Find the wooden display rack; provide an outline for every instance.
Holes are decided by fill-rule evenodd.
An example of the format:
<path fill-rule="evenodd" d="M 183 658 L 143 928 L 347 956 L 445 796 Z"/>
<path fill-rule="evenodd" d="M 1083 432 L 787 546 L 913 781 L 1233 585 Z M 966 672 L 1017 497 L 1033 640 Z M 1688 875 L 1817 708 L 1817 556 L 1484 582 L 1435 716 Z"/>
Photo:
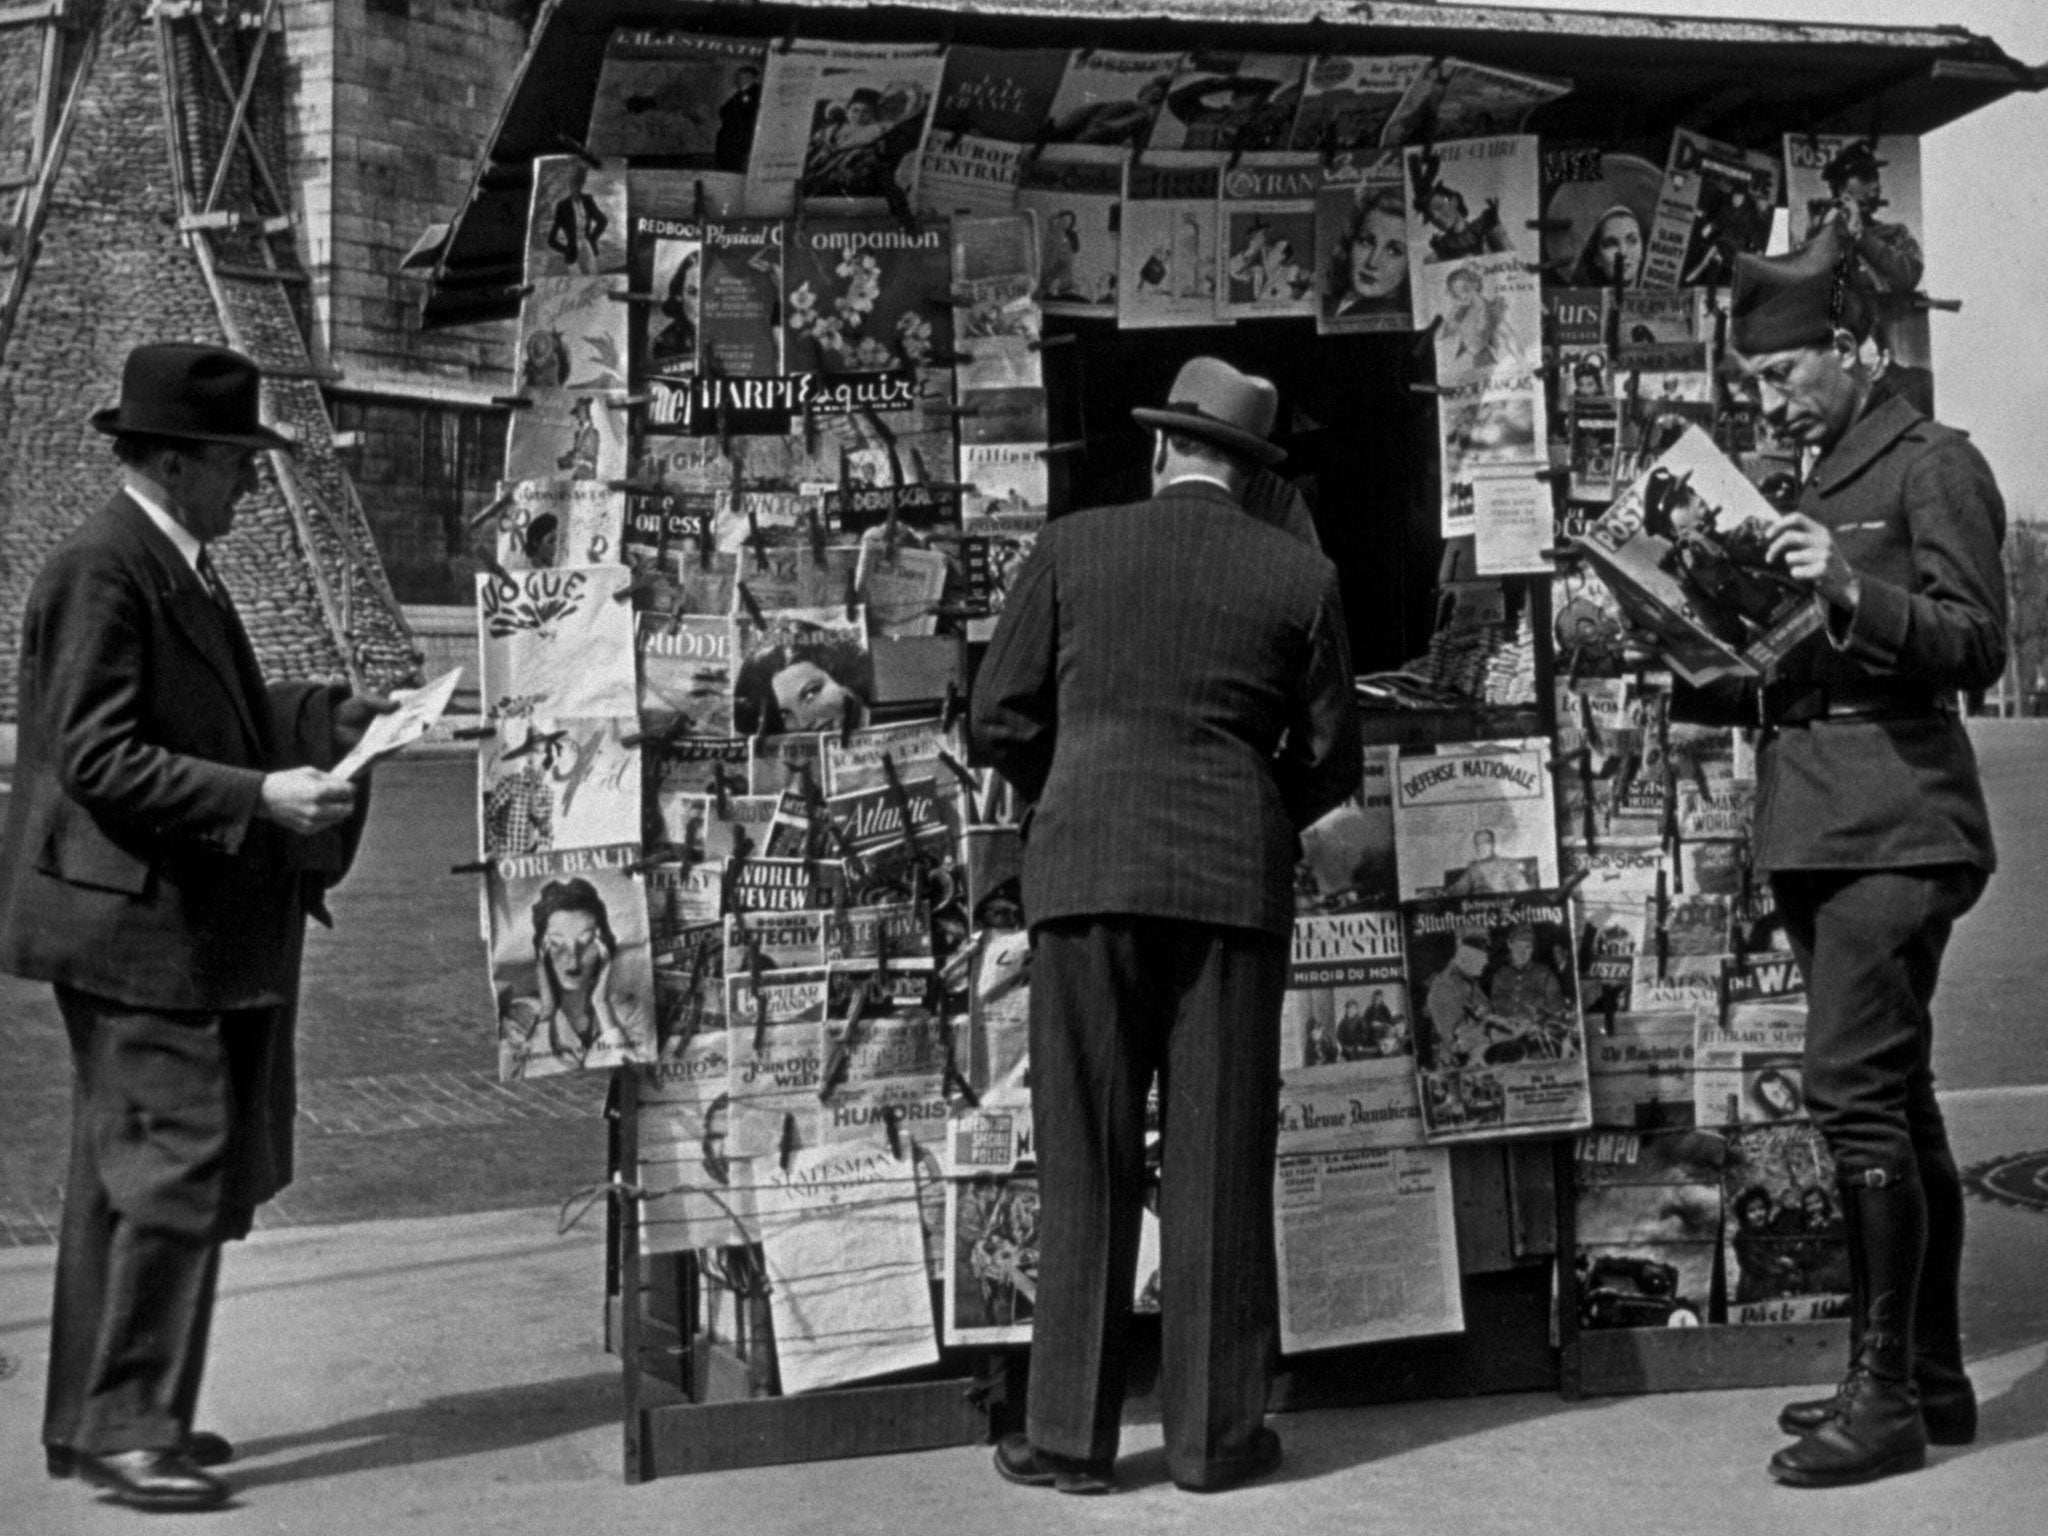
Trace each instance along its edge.
<path fill-rule="evenodd" d="M 621 1218 L 614 1200 L 609 1221 L 607 1339 L 623 1364 L 624 1476 L 629 1483 L 697 1472 L 988 1443 L 1021 1420 L 1021 1394 L 1012 1392 L 1009 1361 L 986 1352 L 947 1351 L 937 1366 L 874 1383 L 782 1397 L 777 1386 L 772 1326 L 765 1293 L 734 1288 L 707 1270 L 695 1254 L 642 1255 L 635 1221 Z M 630 1187 L 637 1182 L 637 1076 L 616 1073 L 611 1111 L 611 1162 L 615 1184 Z M 759 1275 L 758 1249 L 737 1249 L 735 1266 Z"/>
<path fill-rule="evenodd" d="M 1571 1263 L 1558 1264 L 1559 1392 L 1569 1401 L 1590 1396 L 1831 1384 L 1841 1373 L 1848 1357 L 1848 1323 L 1844 1320 L 1807 1323 L 1581 1330 L 1577 1278 Z M 1558 1141 L 1553 1150 L 1558 1253 L 1569 1254 L 1576 1248 L 1573 1157 L 1570 1139 Z"/>

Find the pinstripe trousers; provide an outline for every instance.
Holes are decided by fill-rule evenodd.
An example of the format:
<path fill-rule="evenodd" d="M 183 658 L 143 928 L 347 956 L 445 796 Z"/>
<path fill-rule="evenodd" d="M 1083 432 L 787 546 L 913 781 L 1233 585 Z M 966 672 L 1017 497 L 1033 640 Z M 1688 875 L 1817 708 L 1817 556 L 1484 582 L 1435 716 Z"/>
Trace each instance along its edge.
<path fill-rule="evenodd" d="M 1125 1382 L 1126 1342 L 1144 1190 L 1144 1116 L 1150 1081 L 1159 1077 L 1164 1135 L 1161 1200 L 1162 1415 L 1169 1473 L 1183 1483 L 1208 1484 L 1244 1461 L 1261 1426 L 1278 1336 L 1271 1196 L 1277 1119 L 1279 1021 L 1287 966 L 1287 940 L 1261 931 L 1155 918 L 1108 915 L 1047 921 L 1035 930 L 1030 995 L 1031 1070 L 1040 1199 L 1040 1256 L 1027 1411 L 1028 1438 L 1041 1451 L 1105 1464 L 1116 1455 Z"/>

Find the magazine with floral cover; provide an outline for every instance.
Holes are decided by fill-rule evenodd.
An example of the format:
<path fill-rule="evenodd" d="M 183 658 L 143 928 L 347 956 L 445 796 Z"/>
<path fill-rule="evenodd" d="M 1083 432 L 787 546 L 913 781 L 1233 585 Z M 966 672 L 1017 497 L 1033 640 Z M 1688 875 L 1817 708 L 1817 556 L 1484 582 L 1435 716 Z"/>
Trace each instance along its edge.
<path fill-rule="evenodd" d="M 1616 1012 L 1610 1020 L 1592 1017 L 1589 1009 L 1587 1036 L 1593 1120 L 1598 1127 L 1642 1131 L 1682 1129 L 1694 1126 L 1696 1020 L 1692 1010 L 1670 1010 L 1656 1013 Z"/>
<path fill-rule="evenodd" d="M 1728 1148 L 1722 1138 L 1710 1132 L 1677 1129 L 1642 1133 L 1608 1130 L 1577 1138 L 1574 1160 L 1574 1219 L 1579 1328 L 1586 1330 L 1699 1326 L 1709 1322 L 1713 1273 L 1722 1216 L 1721 1175 Z"/>
<path fill-rule="evenodd" d="M 1727 1135 L 1729 1154 L 1721 1174 L 1726 1218 L 1723 1225 L 1729 1323 L 1747 1325 L 1815 1321 L 1847 1316 L 1849 1308 L 1849 1272 L 1835 1168 L 1818 1131 L 1804 1123 L 1741 1126 Z"/>
<path fill-rule="evenodd" d="M 1302 917 L 1390 908 L 1399 898 L 1396 862 L 1393 787 L 1395 748 L 1367 747 L 1364 753 L 1361 781 L 1356 793 L 1301 832 L 1302 856 L 1297 872 L 1296 909 Z"/>
<path fill-rule="evenodd" d="M 496 526 L 496 558 L 507 572 L 618 563 L 624 542 L 625 494 L 595 480 L 568 480 L 559 476 L 502 486 Z"/>
<path fill-rule="evenodd" d="M 529 283 L 575 275 L 587 276 L 622 271 L 626 267 L 628 246 L 626 170 L 623 160 L 610 160 L 594 167 L 577 155 L 536 156 L 532 163 L 532 190 L 528 220 L 525 277 Z"/>
<path fill-rule="evenodd" d="M 669 616 L 645 612 L 638 617 L 639 717 L 645 731 L 665 733 L 680 729 L 692 735 L 725 737 L 733 733 L 732 696 L 731 623 L 714 616 Z"/>
<path fill-rule="evenodd" d="M 1173 78 L 1152 125 L 1145 152 L 1148 157 L 1159 152 L 1190 151 L 1230 154 L 1285 150 L 1300 103 L 1305 61 L 1301 55 L 1199 51 L 1188 55 Z"/>
<path fill-rule="evenodd" d="M 1719 1007 L 1697 1009 L 1695 1106 L 1700 1125 L 1772 1124 L 1804 1119 L 1803 1062 L 1807 1009 L 1805 983 L 1792 958 L 1780 955 L 1720 962 L 1721 996 Z"/>
<path fill-rule="evenodd" d="M 1398 912 L 1389 910 L 1295 919 L 1289 978 L 1281 1016 L 1280 1154 L 1353 1147 L 1412 1145 L 1423 1140 L 1414 1066 L 1414 1042 Z"/>
<path fill-rule="evenodd" d="M 1288 148 L 1325 154 L 1348 152 L 1379 147 L 1387 124 L 1407 92 L 1431 61 L 1422 55 L 1367 56 L 1323 55 L 1310 58 L 1304 78 L 1301 101 L 1288 140 Z"/>
<path fill-rule="evenodd" d="M 495 718 L 519 715 L 565 718 L 630 718 L 635 712 L 632 608 L 618 598 L 631 576 L 626 566 L 611 565 L 476 576 L 484 712 Z"/>
<path fill-rule="evenodd" d="M 479 757 L 479 853 L 487 858 L 626 843 L 641 836 L 643 764 L 632 719 L 558 719 L 524 716 L 494 721 L 493 734 L 482 742 Z"/>
<path fill-rule="evenodd" d="M 1174 152 L 1133 157 L 1126 165 L 1117 282 L 1117 319 L 1120 329 L 1215 324 L 1220 264 L 1218 201 L 1221 167 L 1214 156 Z"/>
<path fill-rule="evenodd" d="M 743 735 L 828 731 L 864 724 L 874 694 L 873 667 L 864 620 L 857 610 L 849 618 L 844 605 L 779 611 L 758 620 L 742 612 L 733 619 L 734 709 L 735 730 Z"/>
<path fill-rule="evenodd" d="M 1452 58 L 1432 59 L 1412 82 L 1382 131 L 1383 145 L 1405 145 L 1519 132 L 1531 110 L 1571 93 L 1572 82 L 1490 67 Z"/>
<path fill-rule="evenodd" d="M 791 216 L 799 202 L 813 206 L 824 203 L 844 211 L 879 211 L 911 199 L 930 110 L 944 67 L 944 46 L 924 43 L 859 43 L 798 39 L 768 52 L 759 116 L 747 165 L 747 206 L 751 213 L 773 217 Z"/>
<path fill-rule="evenodd" d="M 930 131 L 924 146 L 918 188 L 921 208 L 937 214 L 1000 213 L 1014 206 L 1020 166 L 1028 146 L 1040 136 L 1067 66 L 1065 51 L 1008 49 L 955 45 L 948 49 Z"/>
<path fill-rule="evenodd" d="M 767 47 L 761 40 L 720 37 L 683 29 L 615 27 L 606 43 L 585 141 L 596 155 L 659 161 L 662 165 L 692 170 L 745 171 L 760 105 Z"/>
<path fill-rule="evenodd" d="M 646 901 L 637 843 L 502 857 L 491 862 L 485 890 L 491 942 L 491 975 L 497 1002 L 500 1077 L 507 1080 L 654 1060 L 657 1053 Z"/>
<path fill-rule="evenodd" d="M 1662 179 L 1661 167 L 1635 155 L 1582 144 L 1545 145 L 1542 160 L 1544 198 L 1542 260 L 1546 281 L 1565 287 L 1611 291 L 1636 287 L 1641 282 Z"/>
<path fill-rule="evenodd" d="M 1283 152 L 1248 154 L 1224 170 L 1219 201 L 1216 292 L 1218 316 L 1226 320 L 1312 315 L 1316 312 L 1317 266 L 1314 202 L 1323 177 L 1320 157 Z"/>
<path fill-rule="evenodd" d="M 1693 426 L 1575 542 L 1641 628 L 1655 636 L 1662 660 L 1695 685 L 1726 676 L 1760 676 L 1821 625 L 1822 617 L 1811 592 L 1767 564 L 1768 536 L 1778 517 L 1739 469 L 1717 450 L 1708 435 Z"/>
<path fill-rule="evenodd" d="M 1655 224 L 1650 235 L 1642 286 L 1653 289 L 1726 284 L 1732 279 L 1737 254 L 1764 252 L 1770 234 L 1773 210 L 1778 200 L 1780 166 L 1776 156 L 1714 140 L 1686 129 L 1676 129 L 1658 198 Z"/>
<path fill-rule="evenodd" d="M 1590 1095 L 1575 966 L 1576 934 L 1568 901 L 1553 889 L 1506 896 L 1442 896 L 1405 900 L 1401 912 L 1425 1139 L 1437 1142 L 1583 1129 L 1590 1124 Z"/>
<path fill-rule="evenodd" d="M 1043 387 L 1040 347 L 1043 315 L 1037 298 L 1039 246 L 1035 222 L 1028 212 L 954 219 L 953 224 L 953 299 L 955 340 L 961 356 L 956 363 L 958 384 L 963 395 L 990 388 Z"/>
<path fill-rule="evenodd" d="M 1133 150 L 1142 148 L 1186 55 L 1178 52 L 1142 52 L 1086 48 L 1072 51 L 1051 106 L 1044 134 L 1045 142 L 1057 145 L 1102 146 Z"/>
<path fill-rule="evenodd" d="M 1034 215 L 1040 243 L 1038 296 L 1045 314 L 1108 319 L 1115 318 L 1119 268 L 1119 233 L 1124 185 L 1124 153 L 1078 147 L 1049 149 L 1027 159 L 1020 176 L 1017 207 Z"/>
<path fill-rule="evenodd" d="M 1409 248 L 1415 262 L 1449 262 L 1501 255 L 1517 257 L 1524 266 L 1534 265 L 1537 235 L 1529 228 L 1538 216 L 1540 175 L 1537 141 L 1533 136 L 1514 135 L 1412 145 L 1404 152 L 1409 194 Z M 1415 321 L 1418 327 L 1429 325 L 1434 311 L 1422 307 L 1424 295 L 1418 291 Z"/>
<path fill-rule="evenodd" d="M 1319 300 L 1316 310 L 1319 336 L 1410 330 L 1412 322 L 1411 271 L 1403 161 L 1398 151 L 1345 152 L 1324 164 L 1314 200 L 1314 244 Z"/>
<path fill-rule="evenodd" d="M 924 366 L 935 356 L 952 352 L 951 308 L 945 302 L 951 279 L 950 239 L 944 226 L 933 225 L 911 230 L 895 219 L 886 219 L 805 220 L 795 227 L 788 261 L 785 315 L 789 365 L 793 371 L 822 373 L 885 372 Z"/>

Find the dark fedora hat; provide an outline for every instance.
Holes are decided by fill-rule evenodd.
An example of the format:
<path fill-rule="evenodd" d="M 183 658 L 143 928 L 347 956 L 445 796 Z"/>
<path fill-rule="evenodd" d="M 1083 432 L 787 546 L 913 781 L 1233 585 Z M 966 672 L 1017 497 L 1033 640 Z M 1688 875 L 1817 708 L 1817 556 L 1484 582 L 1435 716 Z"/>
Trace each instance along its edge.
<path fill-rule="evenodd" d="M 1218 358 L 1203 356 L 1190 359 L 1178 372 L 1164 409 L 1138 407 L 1131 414 L 1141 425 L 1201 440 L 1268 465 L 1277 464 L 1286 457 L 1285 450 L 1268 440 L 1277 414 L 1278 390 L 1269 380 L 1245 374 Z"/>
<path fill-rule="evenodd" d="M 125 362 L 120 403 L 93 413 L 90 424 L 107 435 L 137 434 L 265 449 L 292 449 L 292 442 L 260 421 L 260 370 L 252 360 L 227 348 L 191 343 L 149 343 L 134 348 Z"/>

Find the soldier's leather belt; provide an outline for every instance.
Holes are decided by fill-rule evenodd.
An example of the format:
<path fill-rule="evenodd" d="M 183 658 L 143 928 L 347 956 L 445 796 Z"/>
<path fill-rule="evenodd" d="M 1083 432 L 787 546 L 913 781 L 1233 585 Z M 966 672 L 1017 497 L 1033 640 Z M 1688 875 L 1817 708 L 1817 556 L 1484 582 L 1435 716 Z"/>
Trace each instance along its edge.
<path fill-rule="evenodd" d="M 1826 685 L 1772 684 L 1762 691 L 1762 722 L 1767 728 L 1808 723 L 1821 720 L 1855 720 L 1874 721 L 1914 719 L 1955 712 L 1954 696 L 1947 691 L 1920 686 L 1877 688 L 1837 688 Z"/>

